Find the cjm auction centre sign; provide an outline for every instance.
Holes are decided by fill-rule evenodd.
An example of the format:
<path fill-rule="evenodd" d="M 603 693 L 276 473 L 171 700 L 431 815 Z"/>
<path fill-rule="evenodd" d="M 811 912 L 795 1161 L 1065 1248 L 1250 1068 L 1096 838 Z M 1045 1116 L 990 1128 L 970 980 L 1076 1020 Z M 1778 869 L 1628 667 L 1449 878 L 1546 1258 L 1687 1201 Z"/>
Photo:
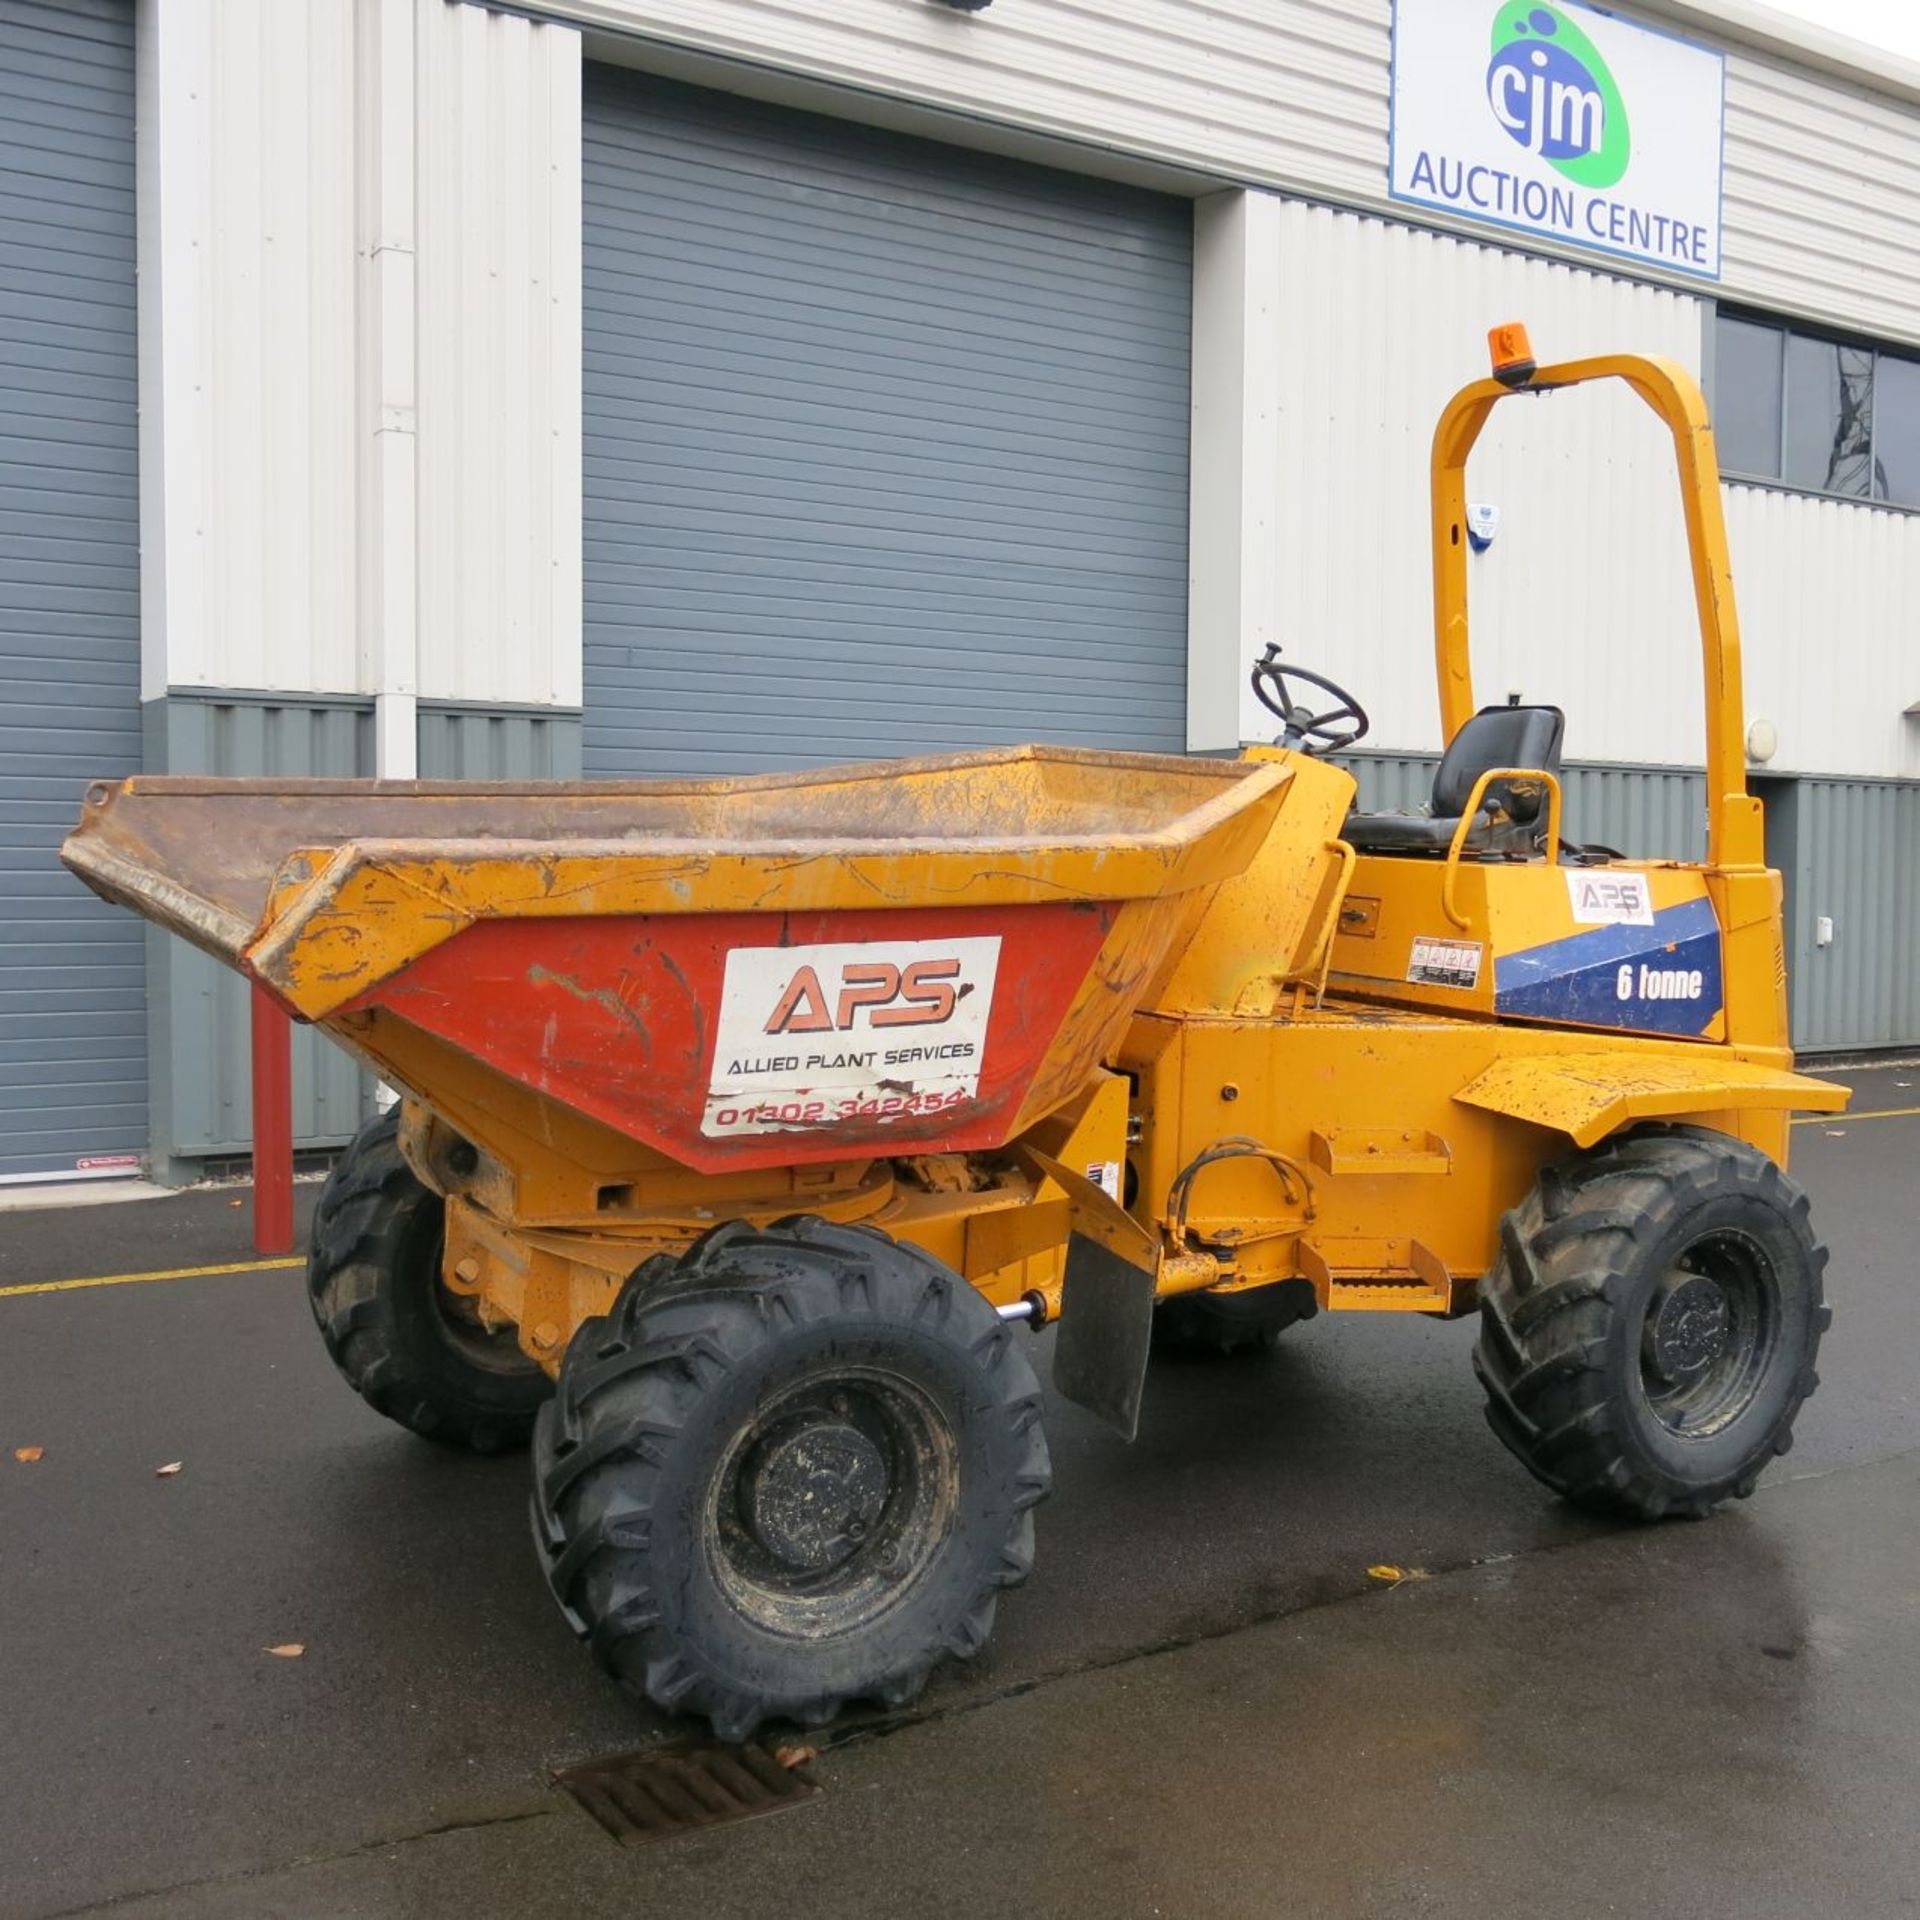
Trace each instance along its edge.
<path fill-rule="evenodd" d="M 1563 0 L 1395 0 L 1390 185 L 1393 198 L 1707 278 L 1719 278 L 1724 61 L 1717 51 Z"/>

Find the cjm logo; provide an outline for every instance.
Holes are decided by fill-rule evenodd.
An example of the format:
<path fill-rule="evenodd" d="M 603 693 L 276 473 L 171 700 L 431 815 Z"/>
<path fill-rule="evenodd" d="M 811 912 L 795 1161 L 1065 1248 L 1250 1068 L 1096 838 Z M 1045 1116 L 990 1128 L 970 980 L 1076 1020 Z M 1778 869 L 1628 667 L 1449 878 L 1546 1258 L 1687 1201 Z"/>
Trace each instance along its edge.
<path fill-rule="evenodd" d="M 831 989 L 824 985 L 815 966 L 801 966 L 785 987 L 764 1029 L 767 1034 L 846 1032 L 862 1027 L 885 1028 L 938 1025 L 950 1020 L 960 997 L 972 989 L 957 985 L 962 963 L 957 957 L 914 961 L 903 969 L 887 962 L 843 965 Z"/>
<path fill-rule="evenodd" d="M 1631 137 L 1621 92 L 1601 52 L 1565 10 L 1536 0 L 1511 0 L 1496 11 L 1486 83 L 1488 102 L 1496 119 L 1514 141 L 1577 184 L 1592 188 L 1610 187 L 1624 175 L 1631 155 Z"/>

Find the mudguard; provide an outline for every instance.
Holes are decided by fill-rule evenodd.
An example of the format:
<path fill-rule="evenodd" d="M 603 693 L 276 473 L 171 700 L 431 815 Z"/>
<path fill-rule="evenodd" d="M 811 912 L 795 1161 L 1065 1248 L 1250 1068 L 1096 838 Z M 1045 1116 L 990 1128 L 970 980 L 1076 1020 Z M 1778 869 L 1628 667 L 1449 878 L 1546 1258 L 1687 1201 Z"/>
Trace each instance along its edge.
<path fill-rule="evenodd" d="M 1637 1119 L 1670 1119 L 1705 1113 L 1798 1110 L 1837 1113 L 1851 1097 L 1847 1088 L 1836 1083 L 1731 1057 L 1722 1049 L 1692 1053 L 1600 1052 L 1508 1057 L 1494 1063 L 1454 1095 L 1461 1103 L 1561 1131 L 1585 1149 Z"/>

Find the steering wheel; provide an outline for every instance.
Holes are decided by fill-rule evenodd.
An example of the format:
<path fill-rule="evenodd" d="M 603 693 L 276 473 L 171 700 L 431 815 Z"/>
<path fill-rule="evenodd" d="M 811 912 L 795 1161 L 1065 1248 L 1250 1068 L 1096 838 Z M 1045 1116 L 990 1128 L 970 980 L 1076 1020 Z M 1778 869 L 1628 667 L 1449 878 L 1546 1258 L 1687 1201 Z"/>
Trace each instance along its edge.
<path fill-rule="evenodd" d="M 1326 677 L 1296 665 L 1282 665 L 1279 645 L 1270 642 L 1252 670 L 1251 685 L 1261 704 L 1283 722 L 1284 729 L 1275 744 L 1314 755 L 1340 751 L 1357 743 L 1369 730 L 1369 719 L 1353 695 Z M 1318 712 L 1295 691 L 1295 682 L 1330 698 L 1332 704 Z"/>

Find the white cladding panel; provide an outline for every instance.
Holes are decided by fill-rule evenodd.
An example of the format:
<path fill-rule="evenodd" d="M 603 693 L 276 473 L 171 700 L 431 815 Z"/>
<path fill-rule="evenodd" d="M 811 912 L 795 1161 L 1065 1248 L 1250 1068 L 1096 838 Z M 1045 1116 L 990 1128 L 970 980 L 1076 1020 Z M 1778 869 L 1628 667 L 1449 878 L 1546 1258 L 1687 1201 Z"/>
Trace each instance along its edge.
<path fill-rule="evenodd" d="M 1447 397 L 1484 364 L 1486 328 L 1506 317 L 1526 316 L 1537 351 L 1557 359 L 1616 349 L 1663 353 L 1698 371 L 1705 309 L 1692 298 L 1355 216 L 1283 201 L 1273 336 L 1279 371 L 1274 633 L 1292 658 L 1327 671 L 1358 695 L 1373 721 L 1371 748 L 1437 748 L 1427 513 L 1430 429 Z M 1499 407 L 1470 465 L 1470 499 L 1501 508 L 1499 534 L 1469 568 L 1476 694 L 1487 705 L 1513 690 L 1566 709 L 1569 759 L 1698 766 L 1703 756 L 1702 672 L 1670 440 L 1653 415 L 1623 390 L 1588 389 Z M 1781 741 L 1770 771 L 1920 777 L 1920 721 L 1902 715 L 1920 696 L 1920 651 L 1913 646 L 1911 609 L 1920 603 L 1920 516 L 1771 489 L 1724 488 L 1743 641 L 1747 717 L 1771 720 Z M 1239 721 L 1245 738 L 1271 738 L 1276 724 L 1244 693 Z"/>
<path fill-rule="evenodd" d="M 1730 486 L 1725 489 L 1733 569 L 1745 640 L 1747 711 L 1774 723 L 1780 746 L 1769 772 L 1812 772 L 1920 778 L 1920 718 L 1905 717 L 1904 709 L 1920 701 L 1920 646 L 1915 642 L 1914 609 L 1920 606 L 1920 516 L 1765 488 Z"/>
<path fill-rule="evenodd" d="M 141 266 L 143 531 L 143 684 L 149 698 L 172 686 L 349 690 L 354 672 L 354 9 L 351 0 L 312 0 L 263 8 L 256 0 L 173 0 L 143 12 L 140 63 Z"/>
<path fill-rule="evenodd" d="M 1820 79 L 1761 58 L 1741 56 L 1728 60 L 1724 218 L 1728 250 L 1724 286 L 1727 296 L 1905 340 L 1920 340 L 1920 251 L 1915 248 L 1915 207 L 1920 204 L 1920 104 L 1893 101 L 1839 81 Z"/>
<path fill-rule="evenodd" d="M 537 705 L 581 701 L 580 497 L 580 47 L 577 33 L 439 0 L 419 0 L 418 131 L 419 684 L 422 698 Z"/>
<path fill-rule="evenodd" d="M 1275 635 L 1291 658 L 1328 672 L 1357 695 L 1372 717 L 1371 747 L 1435 750 L 1440 743 L 1433 659 L 1428 515 L 1430 435 L 1447 398 L 1485 367 L 1488 328 L 1524 316 L 1543 359 L 1625 350 L 1664 354 L 1698 370 L 1704 311 L 1691 297 L 1354 215 L 1284 202 L 1271 344 L 1280 363 Z M 1654 416 L 1622 387 L 1505 402 L 1488 425 L 1470 468 L 1470 498 L 1502 509 L 1499 534 L 1470 567 L 1475 687 L 1483 705 L 1513 690 L 1567 710 L 1569 758 L 1690 763 L 1703 756 L 1699 656 L 1670 440 Z M 1271 738 L 1276 723 L 1243 694 L 1243 736 Z"/>
<path fill-rule="evenodd" d="M 542 10 L 712 55 L 1148 158 L 1226 180 L 1282 188 L 1385 211 L 1391 7 L 1386 0 L 1009 0 L 973 16 L 917 0 L 556 0 L 543 0 Z M 1920 101 L 1786 62 L 1735 42 L 1728 45 L 1724 292 L 1920 342 L 1920 268 L 1906 235 L 1920 175 Z M 1641 7 L 1649 22 L 1706 42 L 1715 37 L 1697 5 Z"/>
<path fill-rule="evenodd" d="M 1235 179 L 1307 183 L 1348 197 L 1384 194 L 1390 28 L 1388 0 L 1016 0 L 970 15 L 922 0 L 547 0 L 541 10 L 711 54 Z"/>
<path fill-rule="evenodd" d="M 579 38 L 575 31 L 430 0 L 171 0 L 145 11 L 140 51 L 144 694 L 194 687 L 348 694 L 393 690 L 431 700 L 575 705 L 579 698 Z M 418 457 L 381 466 L 369 450 L 396 437 Z M 385 667 L 370 630 L 387 621 Z"/>

